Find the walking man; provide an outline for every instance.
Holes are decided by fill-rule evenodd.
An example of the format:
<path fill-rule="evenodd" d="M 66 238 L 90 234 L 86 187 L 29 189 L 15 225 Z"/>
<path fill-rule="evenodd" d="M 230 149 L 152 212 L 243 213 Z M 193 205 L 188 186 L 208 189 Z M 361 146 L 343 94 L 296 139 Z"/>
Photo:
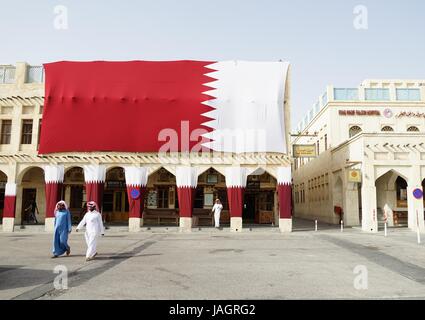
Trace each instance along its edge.
<path fill-rule="evenodd" d="M 54 237 L 53 246 L 53 254 L 52 258 L 57 258 L 65 253 L 68 257 L 70 253 L 70 247 L 68 244 L 68 234 L 72 232 L 71 215 L 65 202 L 66 201 L 60 201 L 56 204 L 55 217 Z"/>
<path fill-rule="evenodd" d="M 97 254 L 96 250 L 98 237 L 101 235 L 104 236 L 104 227 L 101 214 L 98 212 L 97 205 L 94 201 L 89 201 L 87 205 L 88 210 L 79 224 L 76 229 L 77 233 L 82 227 L 86 226 L 85 237 L 86 242 L 87 246 L 86 257 L 86 261 L 93 260 Z"/>
<path fill-rule="evenodd" d="M 36 223 L 34 224 L 38 224 L 38 222 L 36 217 L 36 213 L 39 214 L 39 212 L 35 198 L 36 197 L 33 197 L 30 202 L 29 206 L 25 209 L 25 212 L 28 212 L 29 210 L 29 219 L 31 219 Z"/>
<path fill-rule="evenodd" d="M 215 228 L 219 228 L 220 221 L 220 217 L 222 209 L 223 209 L 223 205 L 222 205 L 220 200 L 218 199 L 216 199 L 215 203 L 212 209 L 212 211 L 214 214 Z"/>

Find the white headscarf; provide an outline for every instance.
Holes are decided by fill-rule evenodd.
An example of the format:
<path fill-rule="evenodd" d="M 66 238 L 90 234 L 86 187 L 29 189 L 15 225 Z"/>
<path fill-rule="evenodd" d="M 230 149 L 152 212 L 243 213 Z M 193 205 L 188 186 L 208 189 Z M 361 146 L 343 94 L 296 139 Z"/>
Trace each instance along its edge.
<path fill-rule="evenodd" d="M 65 201 L 62 200 L 58 202 L 57 203 L 55 207 L 57 211 L 58 209 L 59 204 L 63 204 L 65 206 L 65 210 L 68 210 L 68 207 Z"/>
<path fill-rule="evenodd" d="M 94 205 L 95 207 L 95 209 L 98 213 L 99 211 L 100 213 L 99 208 L 96 202 L 94 201 L 91 201 L 87 202 L 87 210 L 90 205 Z"/>

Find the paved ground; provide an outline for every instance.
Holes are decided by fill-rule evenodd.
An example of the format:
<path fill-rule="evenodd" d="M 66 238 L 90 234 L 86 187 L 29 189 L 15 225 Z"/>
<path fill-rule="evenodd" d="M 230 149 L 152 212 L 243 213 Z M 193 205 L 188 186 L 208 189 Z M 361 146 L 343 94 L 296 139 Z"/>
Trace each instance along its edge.
<path fill-rule="evenodd" d="M 425 298 L 425 245 L 416 243 L 416 234 L 406 229 L 391 229 L 387 239 L 381 234 L 366 234 L 357 229 L 346 229 L 342 234 L 338 228 L 319 225 L 319 232 L 312 231 L 312 222 L 298 221 L 294 233 L 283 235 L 270 228 L 257 228 L 236 235 L 225 230 L 204 229 L 187 234 L 177 233 L 174 228 L 162 228 L 131 234 L 113 228 L 100 241 L 98 259 L 88 263 L 84 261 L 85 244 L 82 233 L 72 233 L 70 239 L 72 256 L 50 260 L 51 235 L 27 230 L 11 234 L 0 232 L 0 299 L 257 299 L 328 299 Z M 57 275 L 53 271 L 58 264 L 68 267 L 69 275 L 67 290 L 54 290 L 53 280 Z M 358 266 L 365 266 L 368 274 L 368 290 L 359 290 L 354 287 L 355 278 L 354 269 Z"/>

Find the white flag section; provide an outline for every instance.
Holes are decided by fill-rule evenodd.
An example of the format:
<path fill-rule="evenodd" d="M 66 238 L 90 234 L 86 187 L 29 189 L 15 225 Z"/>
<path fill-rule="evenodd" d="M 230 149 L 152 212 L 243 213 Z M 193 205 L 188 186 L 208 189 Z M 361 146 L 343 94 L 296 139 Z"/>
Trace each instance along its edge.
<path fill-rule="evenodd" d="M 203 103 L 216 109 L 203 114 L 214 119 L 203 124 L 214 130 L 202 136 L 213 140 L 203 145 L 215 151 L 240 153 L 249 152 L 268 152 L 287 153 L 286 136 L 284 113 L 284 103 L 286 80 L 289 66 L 289 62 L 257 62 L 235 61 L 222 61 L 207 66 L 212 72 L 205 75 L 218 80 L 204 84 L 215 89 L 204 92 L 214 98 Z"/>

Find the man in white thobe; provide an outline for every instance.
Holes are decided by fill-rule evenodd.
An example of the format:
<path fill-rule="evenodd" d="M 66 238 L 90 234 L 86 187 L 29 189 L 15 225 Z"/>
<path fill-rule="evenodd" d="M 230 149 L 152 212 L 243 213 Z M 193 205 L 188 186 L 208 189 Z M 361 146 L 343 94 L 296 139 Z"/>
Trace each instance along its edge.
<path fill-rule="evenodd" d="M 215 228 L 219 228 L 220 218 L 221 212 L 223 208 L 223 205 L 222 205 L 220 200 L 218 199 L 216 199 L 215 203 L 212 209 L 213 214 L 214 212 Z"/>
<path fill-rule="evenodd" d="M 86 226 L 85 236 L 86 244 L 87 244 L 86 261 L 93 260 L 97 253 L 96 249 L 97 245 L 97 241 L 99 236 L 104 234 L 104 227 L 101 214 L 96 210 L 98 205 L 93 201 L 87 202 L 88 212 L 84 216 L 82 220 L 79 224 L 76 229 L 77 233 L 82 227 Z"/>

